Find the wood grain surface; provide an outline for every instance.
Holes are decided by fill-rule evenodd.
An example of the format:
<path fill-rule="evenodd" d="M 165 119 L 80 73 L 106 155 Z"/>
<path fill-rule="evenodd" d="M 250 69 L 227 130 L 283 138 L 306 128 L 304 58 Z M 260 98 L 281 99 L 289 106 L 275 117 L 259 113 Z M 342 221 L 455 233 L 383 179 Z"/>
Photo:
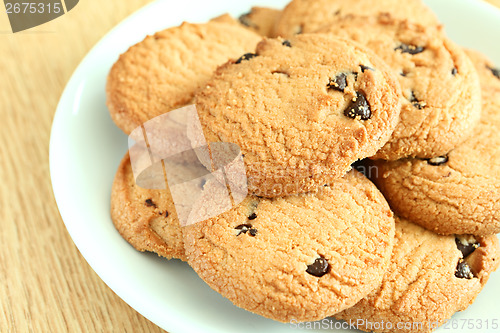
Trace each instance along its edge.
<path fill-rule="evenodd" d="M 60 217 L 53 195 L 50 181 L 48 151 L 51 124 L 58 100 L 67 81 L 78 64 L 93 45 L 110 29 L 129 14 L 146 4 L 150 0 L 130 0 L 112 1 L 82 0 L 71 12 L 55 20 L 24 32 L 12 34 L 5 11 L 0 12 L 0 99 L 2 103 L 0 110 L 0 178 L 3 183 L 0 188 L 1 218 L 0 245 L 0 332 L 165 332 L 132 309 L 110 290 L 93 271 L 79 253 L 68 234 Z M 500 0 L 488 0 L 492 3 L 500 7 Z"/>
<path fill-rule="evenodd" d="M 48 150 L 51 124 L 56 106 L 63 89 L 75 68 L 92 46 L 109 30 L 125 17 L 149 2 L 149 0 L 130 0 L 110 1 L 82 0 L 74 9 L 58 19 L 24 32 L 12 34 L 5 11 L 0 12 L 0 101 L 0 119 L 2 126 L 0 130 L 0 178 L 3 182 L 0 192 L 1 203 L 0 258 L 0 332 L 165 332 L 135 311 L 111 291 L 94 272 L 79 253 L 66 230 L 59 214 L 52 192 L 49 171 Z"/>

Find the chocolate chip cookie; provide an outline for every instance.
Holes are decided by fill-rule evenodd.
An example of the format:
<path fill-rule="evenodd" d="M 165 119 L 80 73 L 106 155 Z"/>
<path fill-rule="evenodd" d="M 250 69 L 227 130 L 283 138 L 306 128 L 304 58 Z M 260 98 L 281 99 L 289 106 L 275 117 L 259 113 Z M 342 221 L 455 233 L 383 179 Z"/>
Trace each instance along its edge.
<path fill-rule="evenodd" d="M 296 34 L 313 32 L 325 25 L 334 22 L 343 16 L 351 14 L 365 16 L 375 15 L 379 13 L 389 13 L 394 17 L 420 23 L 427 26 L 435 26 L 439 24 L 437 19 L 430 9 L 425 6 L 420 0 L 407 0 L 403 2 L 396 0 L 380 0 L 376 1 L 362 0 L 293 0 L 286 6 L 275 27 L 274 36 L 290 37 Z"/>
<path fill-rule="evenodd" d="M 378 171 L 374 180 L 384 194 L 396 213 L 428 229 L 441 234 L 465 234 L 486 235 L 500 232 L 500 168 L 500 91 L 484 90 L 482 118 L 472 137 L 448 154 L 427 159 L 407 159 L 390 162 L 377 161 Z"/>
<path fill-rule="evenodd" d="M 135 179 L 129 153 L 127 153 L 122 160 L 116 173 L 111 192 L 111 218 L 116 228 L 127 242 L 140 251 L 146 251 L 153 252 L 168 259 L 175 258 L 186 260 L 178 216 L 178 209 L 190 209 L 186 205 L 192 200 L 185 200 L 193 195 L 193 190 L 185 187 L 179 191 L 179 187 L 174 187 L 176 201 L 175 205 L 163 171 L 146 174 L 147 180 L 143 174 Z M 195 163 L 190 159 L 182 157 L 176 160 L 172 159 L 165 163 L 169 176 L 168 180 L 171 185 L 179 184 L 185 181 L 190 181 L 196 186 L 194 192 L 200 192 L 203 186 L 204 180 L 203 176 L 209 172 L 199 163 Z"/>
<path fill-rule="evenodd" d="M 486 283 L 491 273 L 497 269 L 500 263 L 500 246 L 496 236 L 477 237 L 471 236 L 440 236 L 424 229 L 406 220 L 396 218 L 395 244 L 391 260 L 381 285 L 365 298 L 353 307 L 334 316 L 339 319 L 352 320 L 366 325 L 358 328 L 368 331 L 394 333 L 424 333 L 432 331 L 449 319 L 455 312 L 465 310 L 474 300 Z"/>
<path fill-rule="evenodd" d="M 238 145 L 242 151 L 247 169 L 249 191 L 259 196 L 272 197 L 308 192 L 345 175 L 352 163 L 361 158 L 371 156 L 387 142 L 399 118 L 400 87 L 393 75 L 382 60 L 368 50 L 352 42 L 324 34 L 304 34 L 288 40 L 278 39 L 268 39 L 259 43 L 255 53 L 248 53 L 220 67 L 205 88 L 196 95 L 196 104 L 205 137 L 210 142 L 229 142 Z"/>
<path fill-rule="evenodd" d="M 446 154 L 470 136 L 479 119 L 481 111 L 481 96 L 479 79 L 472 63 L 461 48 L 456 45 L 444 35 L 440 28 L 415 24 L 406 21 L 394 19 L 387 13 L 372 17 L 346 16 L 319 30 L 345 38 L 350 38 L 370 48 L 387 63 L 398 78 L 402 88 L 400 121 L 388 143 L 373 157 L 377 159 L 395 160 L 407 157 L 429 158 Z"/>
<path fill-rule="evenodd" d="M 128 49 L 117 61 L 113 66 L 108 76 L 106 91 L 107 95 L 107 103 L 112 119 L 127 134 L 148 120 L 164 113 L 183 106 L 191 102 L 195 91 L 204 86 L 218 65 L 222 64 L 231 58 L 253 50 L 262 37 L 237 24 L 227 24 L 216 22 L 210 22 L 203 24 L 184 23 L 180 26 L 167 29 L 147 37 L 141 42 Z"/>
<path fill-rule="evenodd" d="M 238 306 L 263 316 L 284 322 L 292 320 L 303 321 L 321 319 L 352 306 L 379 284 L 391 254 L 394 237 L 394 221 L 392 213 L 382 195 L 371 182 L 358 172 L 352 171 L 344 177 L 313 193 L 271 199 L 249 196 L 239 205 L 216 217 L 183 228 L 183 236 L 188 262 L 208 285 Z"/>
<path fill-rule="evenodd" d="M 166 258 L 178 258 L 186 261 L 180 226 L 177 219 L 174 204 L 168 189 L 164 190 L 154 190 L 142 188 L 137 185 L 133 174 L 128 152 L 121 162 L 114 179 L 111 196 L 111 217 L 115 226 L 125 240 L 139 251 L 150 251 Z M 165 182 L 164 177 L 159 177 L 158 182 Z"/>

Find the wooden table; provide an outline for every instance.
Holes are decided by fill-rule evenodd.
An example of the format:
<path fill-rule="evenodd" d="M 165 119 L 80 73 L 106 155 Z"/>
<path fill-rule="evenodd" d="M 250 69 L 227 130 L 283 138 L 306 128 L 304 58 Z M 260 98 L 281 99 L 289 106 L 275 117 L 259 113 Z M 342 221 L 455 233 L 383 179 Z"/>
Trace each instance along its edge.
<path fill-rule="evenodd" d="M 0 15 L 0 99 L 2 103 L 0 110 L 0 119 L 2 126 L 0 130 L 0 179 L 5 183 L 0 188 L 1 207 L 0 256 L 0 332 L 159 332 L 163 331 L 132 309 L 111 291 L 92 270 L 79 253 L 68 234 L 60 217 L 52 192 L 49 173 L 48 148 L 51 124 L 58 100 L 67 81 L 80 61 L 101 36 L 129 14 L 149 2 L 149 0 L 128 0 L 112 1 L 82 0 L 74 10 L 56 20 L 24 32 L 12 34 L 4 10 Z M 500 0 L 489 1 L 500 7 Z"/>
<path fill-rule="evenodd" d="M 125 17 L 151 0 L 128 0 L 112 1 L 82 0 L 73 10 L 53 21 L 25 32 L 12 34 L 4 10 L 0 15 L 0 97 L 1 103 L 0 116 L 2 127 L 0 131 L 0 178 L 4 182 L 0 190 L 1 205 L 0 236 L 0 332 L 165 332 L 135 311 L 111 291 L 94 272 L 79 253 L 66 230 L 58 211 L 52 192 L 49 171 L 48 149 L 51 125 L 57 103 L 64 87 L 78 64 L 93 45 L 109 30 Z"/>

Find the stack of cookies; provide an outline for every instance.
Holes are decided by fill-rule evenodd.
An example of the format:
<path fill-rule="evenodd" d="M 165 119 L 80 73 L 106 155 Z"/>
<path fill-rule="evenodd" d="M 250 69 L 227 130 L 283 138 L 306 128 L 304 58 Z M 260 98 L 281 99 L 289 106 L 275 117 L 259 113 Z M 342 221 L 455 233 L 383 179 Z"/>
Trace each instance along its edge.
<path fill-rule="evenodd" d="M 468 308 L 500 263 L 500 247 L 496 235 L 500 230 L 500 71 L 481 53 L 460 48 L 447 37 L 435 15 L 418 0 L 405 1 L 404 6 L 397 0 L 294 0 L 282 10 L 257 8 L 235 20 L 227 14 L 200 25 L 187 23 L 151 35 L 122 54 L 109 73 L 107 88 L 107 105 L 115 124 L 128 134 L 147 121 L 181 107 L 195 103 L 203 133 L 208 143 L 228 142 L 239 146 L 245 163 L 249 195 L 243 201 L 221 215 L 181 228 L 170 190 L 153 190 L 137 186 L 128 153 L 123 159 L 116 174 L 111 197 L 111 217 L 120 234 L 138 250 L 186 261 L 211 288 L 246 310 L 282 322 L 300 322 L 320 320 L 327 317 L 357 321 L 359 329 L 378 332 L 431 332 L 457 312 Z M 189 172 L 197 174 L 215 171 L 207 164 Z M 424 323 L 420 325 L 401 325 L 397 323 Z M 200 181 L 200 192 L 207 185 Z"/>

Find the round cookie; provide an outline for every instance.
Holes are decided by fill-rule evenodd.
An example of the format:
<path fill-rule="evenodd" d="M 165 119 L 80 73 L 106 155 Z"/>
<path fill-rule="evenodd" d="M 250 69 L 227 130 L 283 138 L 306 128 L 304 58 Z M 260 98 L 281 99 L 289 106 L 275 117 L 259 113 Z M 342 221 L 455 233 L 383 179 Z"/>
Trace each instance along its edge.
<path fill-rule="evenodd" d="M 432 331 L 449 319 L 455 312 L 465 310 L 474 300 L 486 283 L 491 273 L 497 269 L 500 263 L 500 246 L 496 236 L 476 237 L 471 236 L 455 238 L 454 236 L 440 236 L 396 216 L 396 230 L 393 254 L 381 285 L 370 294 L 353 307 L 334 316 L 337 318 L 364 324 L 356 327 L 366 331 L 394 333 L 424 333 Z"/>
<path fill-rule="evenodd" d="M 392 18 L 387 13 L 372 17 L 346 16 L 319 30 L 345 38 L 350 38 L 370 48 L 387 63 L 398 78 L 402 89 L 400 121 L 388 143 L 372 157 L 376 159 L 395 160 L 407 157 L 429 158 L 446 154 L 470 136 L 479 119 L 481 111 L 481 88 L 474 66 L 461 48 L 445 37 L 441 29 L 433 26 L 423 26 Z"/>
<path fill-rule="evenodd" d="M 371 52 L 352 42 L 324 34 L 304 34 L 289 40 L 271 39 L 263 40 L 258 46 L 255 54 L 246 54 L 236 61 L 231 61 L 220 67 L 204 89 L 196 94 L 196 104 L 205 137 L 208 142 L 229 142 L 238 145 L 242 151 L 247 169 L 249 191 L 259 196 L 272 197 L 308 192 L 345 175 L 352 163 L 361 158 L 373 155 L 389 138 L 399 118 L 399 85 L 382 60 Z"/>
<path fill-rule="evenodd" d="M 313 193 L 270 199 L 248 196 L 241 204 L 218 216 L 183 228 L 183 235 L 188 262 L 207 284 L 236 305 L 254 313 L 283 322 L 318 320 L 350 307 L 365 296 L 379 284 L 391 254 L 394 235 L 394 219 L 385 199 L 371 182 L 359 173 L 352 171 L 343 178 Z"/>
<path fill-rule="evenodd" d="M 137 185 L 132 170 L 129 154 L 127 153 L 122 160 L 116 173 L 111 192 L 111 218 L 116 228 L 125 240 L 138 250 L 154 252 L 168 259 L 175 258 L 186 260 L 180 227 L 174 203 L 169 189 L 159 190 L 146 189 Z M 180 177 L 187 174 L 198 174 L 204 171 L 191 163 L 189 167 L 179 166 L 177 172 Z M 165 183 L 165 179 L 163 175 L 152 180 L 161 183 Z M 200 191 L 203 184 L 200 183 Z"/>
<path fill-rule="evenodd" d="M 262 36 L 271 37 L 273 33 L 274 26 L 276 22 L 281 14 L 281 10 L 271 8 L 263 7 L 252 7 L 250 12 L 244 14 L 239 17 L 239 22 L 250 29 Z"/>
<path fill-rule="evenodd" d="M 275 26 L 274 36 L 290 37 L 299 33 L 307 33 L 314 32 L 323 26 L 334 22 L 344 16 L 349 14 L 370 16 L 380 13 L 389 13 L 394 17 L 420 23 L 427 26 L 435 26 L 439 24 L 438 20 L 431 10 L 422 3 L 421 0 L 407 0 L 403 3 L 399 0 L 379 0 L 375 2 L 367 0 L 292 0 L 285 8 Z"/>
<path fill-rule="evenodd" d="M 481 84 L 483 91 L 491 89 L 498 91 L 500 91 L 500 67 L 496 67 L 494 63 L 485 55 L 475 50 L 465 49 L 465 52 L 475 66 L 480 78 Z"/>
<path fill-rule="evenodd" d="M 147 37 L 142 41 L 131 47 L 119 57 L 109 73 L 106 87 L 107 103 L 112 119 L 127 134 L 148 120 L 169 111 L 185 105 L 191 102 L 195 91 L 204 86 L 218 65 L 222 64 L 231 58 L 254 49 L 261 37 L 249 30 L 236 24 L 228 24 L 216 22 L 209 22 L 204 24 L 196 24 L 184 23 L 180 26 L 167 29 Z"/>
<path fill-rule="evenodd" d="M 378 170 L 374 180 L 384 194 L 396 213 L 428 229 L 441 234 L 464 234 L 485 235 L 499 233 L 500 229 L 500 158 L 500 91 L 484 90 L 489 93 L 483 96 L 483 108 L 481 120 L 472 137 L 445 156 L 437 156 L 429 160 L 411 159 L 389 162 L 377 161 Z"/>

